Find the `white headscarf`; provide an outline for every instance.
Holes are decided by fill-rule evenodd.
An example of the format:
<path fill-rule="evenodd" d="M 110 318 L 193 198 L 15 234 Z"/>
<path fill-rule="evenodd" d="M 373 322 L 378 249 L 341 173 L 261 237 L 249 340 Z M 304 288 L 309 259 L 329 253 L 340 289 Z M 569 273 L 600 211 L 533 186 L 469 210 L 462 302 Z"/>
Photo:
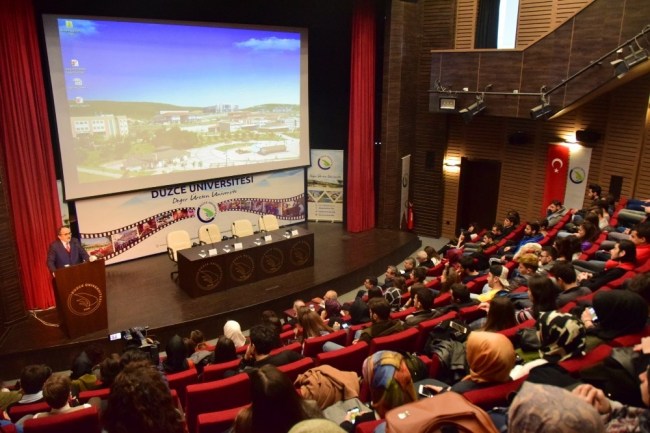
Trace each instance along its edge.
<path fill-rule="evenodd" d="M 228 338 L 232 340 L 236 348 L 243 347 L 246 343 L 246 339 L 241 330 L 239 323 L 233 320 L 228 320 L 224 326 L 224 335 Z"/>

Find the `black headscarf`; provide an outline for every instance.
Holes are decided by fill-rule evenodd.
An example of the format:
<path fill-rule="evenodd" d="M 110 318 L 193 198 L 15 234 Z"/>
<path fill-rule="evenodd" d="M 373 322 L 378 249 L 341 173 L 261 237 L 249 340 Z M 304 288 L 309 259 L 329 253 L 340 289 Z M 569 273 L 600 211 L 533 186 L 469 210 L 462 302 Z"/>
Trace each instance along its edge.
<path fill-rule="evenodd" d="M 166 358 L 163 364 L 164 373 L 174 373 L 184 371 L 190 369 L 187 360 L 187 350 L 182 338 L 178 335 L 174 335 L 168 342 L 166 348 Z"/>
<path fill-rule="evenodd" d="M 591 328 L 588 332 L 604 340 L 610 340 L 623 335 L 638 333 L 644 329 L 648 316 L 648 306 L 645 300 L 638 294 L 625 290 L 614 290 L 610 291 L 600 291 L 596 293 L 593 299 L 593 307 L 597 316 L 598 324 L 595 328 Z"/>

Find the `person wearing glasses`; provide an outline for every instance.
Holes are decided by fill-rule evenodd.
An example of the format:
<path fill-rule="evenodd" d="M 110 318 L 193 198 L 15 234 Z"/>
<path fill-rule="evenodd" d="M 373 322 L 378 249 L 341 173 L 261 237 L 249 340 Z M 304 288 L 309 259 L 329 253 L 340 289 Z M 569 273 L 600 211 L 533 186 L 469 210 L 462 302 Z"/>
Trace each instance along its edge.
<path fill-rule="evenodd" d="M 84 249 L 78 239 L 72 238 L 72 234 L 69 226 L 61 226 L 58 230 L 57 235 L 58 239 L 51 243 L 48 250 L 47 259 L 47 264 L 48 268 L 53 274 L 57 269 L 89 261 L 94 261 Z"/>

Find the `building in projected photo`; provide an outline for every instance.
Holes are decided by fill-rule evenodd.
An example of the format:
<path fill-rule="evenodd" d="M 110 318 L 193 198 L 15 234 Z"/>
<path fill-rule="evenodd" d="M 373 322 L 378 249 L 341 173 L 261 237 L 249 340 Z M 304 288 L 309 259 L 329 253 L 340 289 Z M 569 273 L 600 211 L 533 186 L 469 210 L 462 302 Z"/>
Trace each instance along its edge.
<path fill-rule="evenodd" d="M 106 137 L 126 136 L 129 132 L 129 129 L 127 117 L 122 115 L 100 115 L 98 116 L 83 116 L 71 117 L 72 136 L 76 138 L 81 135 L 102 135 Z"/>

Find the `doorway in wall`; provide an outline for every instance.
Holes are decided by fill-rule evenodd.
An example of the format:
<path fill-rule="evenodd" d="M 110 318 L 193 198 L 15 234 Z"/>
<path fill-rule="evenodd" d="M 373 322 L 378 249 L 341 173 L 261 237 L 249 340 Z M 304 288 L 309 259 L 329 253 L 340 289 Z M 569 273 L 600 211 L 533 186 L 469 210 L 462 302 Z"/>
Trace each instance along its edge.
<path fill-rule="evenodd" d="M 456 228 L 456 233 L 462 228 L 466 229 L 471 222 L 477 222 L 481 229 L 485 228 L 489 229 L 496 220 L 496 214 L 498 201 L 501 169 L 501 162 L 496 160 L 476 159 L 471 159 L 463 157 L 461 162 Z"/>

